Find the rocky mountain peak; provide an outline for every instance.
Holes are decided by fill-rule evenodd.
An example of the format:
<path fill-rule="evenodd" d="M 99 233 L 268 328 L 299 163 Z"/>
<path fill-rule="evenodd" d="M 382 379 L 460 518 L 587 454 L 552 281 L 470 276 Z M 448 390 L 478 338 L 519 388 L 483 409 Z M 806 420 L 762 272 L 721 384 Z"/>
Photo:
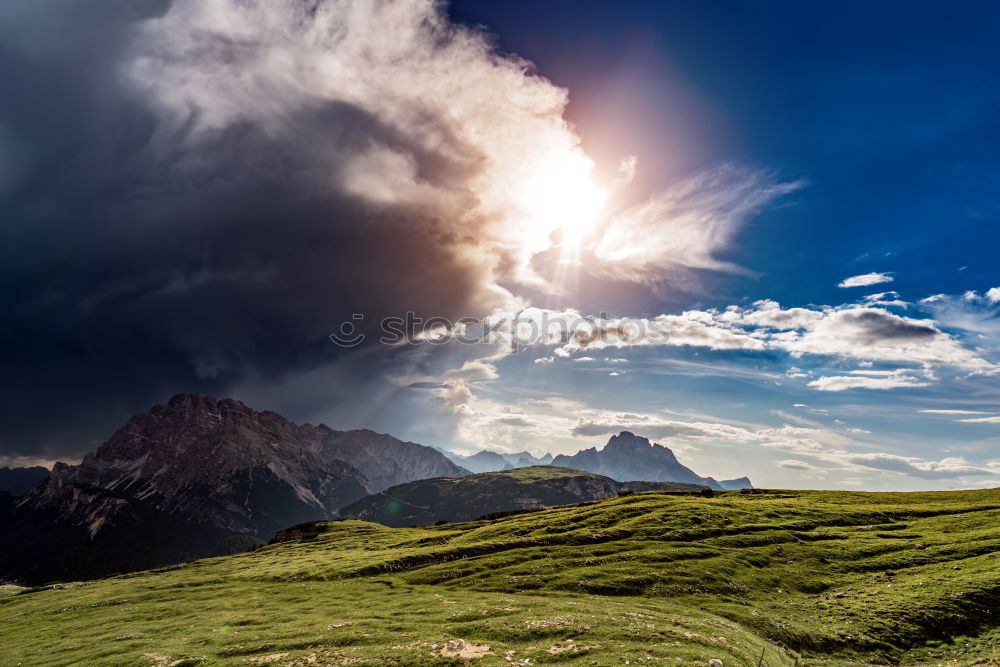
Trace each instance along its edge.
<path fill-rule="evenodd" d="M 137 414 L 78 466 L 57 467 L 30 500 L 38 507 L 60 507 L 60 513 L 67 514 L 66 495 L 71 488 L 93 487 L 152 505 L 157 510 L 198 523 L 208 523 L 233 532 L 259 534 L 281 527 L 267 508 L 252 508 L 253 503 L 276 502 L 284 506 L 301 506 L 301 511 L 323 517 L 369 491 L 367 478 L 344 460 L 321 456 L 323 437 L 328 434 L 318 429 L 298 426 L 275 412 L 255 411 L 241 402 L 199 394 L 180 394 L 144 413 Z"/>
<path fill-rule="evenodd" d="M 197 550 L 163 556 L 161 562 L 220 552 L 218 545 L 233 538 L 266 539 L 279 529 L 306 520 L 332 518 L 340 508 L 372 492 L 417 479 L 466 475 L 466 471 L 433 449 L 367 430 L 337 431 L 325 426 L 299 425 L 273 411 L 256 411 L 239 401 L 200 394 L 180 394 L 133 417 L 93 453 L 87 455 L 79 465 L 57 464 L 46 478 L 19 503 L 13 519 L 21 525 L 61 526 L 58 540 L 83 544 L 82 549 L 107 540 L 129 542 L 125 527 L 170 525 L 180 541 L 197 536 Z M 146 531 L 144 539 L 161 539 Z"/>
<path fill-rule="evenodd" d="M 647 438 L 636 435 L 629 431 L 622 431 L 617 435 L 611 437 L 602 451 L 619 455 L 627 455 L 645 457 L 652 456 L 676 462 L 676 457 L 668 447 L 653 443 Z"/>
<path fill-rule="evenodd" d="M 608 452 L 619 451 L 623 452 L 630 451 L 643 451 L 648 450 L 653 446 L 647 438 L 638 436 L 629 431 L 622 431 L 617 435 L 612 436 L 603 449 Z"/>
<path fill-rule="evenodd" d="M 636 436 L 633 432 L 625 430 L 616 435 L 612 436 L 606 446 L 606 447 L 617 446 L 625 446 L 634 443 L 642 443 L 649 447 L 649 441 L 647 438 Z"/>
<path fill-rule="evenodd" d="M 628 431 L 623 431 L 609 439 L 608 443 L 600 450 L 593 448 L 584 449 L 571 456 L 559 455 L 552 461 L 552 465 L 573 468 L 607 476 L 619 481 L 638 480 L 661 482 L 679 482 L 702 485 L 718 490 L 722 490 L 720 483 L 710 477 L 702 477 L 679 462 L 673 452 L 667 447 L 653 443 L 647 438 Z"/>

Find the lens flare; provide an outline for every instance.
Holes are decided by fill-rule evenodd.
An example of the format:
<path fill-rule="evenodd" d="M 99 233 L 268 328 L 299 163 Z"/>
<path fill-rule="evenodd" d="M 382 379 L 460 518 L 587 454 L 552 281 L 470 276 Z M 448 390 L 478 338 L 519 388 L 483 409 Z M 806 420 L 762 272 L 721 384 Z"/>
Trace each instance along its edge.
<path fill-rule="evenodd" d="M 565 247 L 577 249 L 597 223 L 608 195 L 607 188 L 595 184 L 592 175 L 594 162 L 579 150 L 569 151 L 553 151 L 542 156 L 528 173 L 517 194 L 517 200 L 530 225 L 549 235 L 558 230 L 562 235 L 562 242 Z"/>

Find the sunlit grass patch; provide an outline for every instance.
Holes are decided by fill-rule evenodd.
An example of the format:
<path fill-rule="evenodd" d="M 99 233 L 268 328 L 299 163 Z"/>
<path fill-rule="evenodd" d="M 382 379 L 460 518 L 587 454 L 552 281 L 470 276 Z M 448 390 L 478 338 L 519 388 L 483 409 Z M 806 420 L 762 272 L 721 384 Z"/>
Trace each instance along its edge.
<path fill-rule="evenodd" d="M 705 664 L 714 658 L 726 665 L 856 664 L 911 662 L 982 665 L 995 657 L 1000 585 L 1000 491 L 913 494 L 802 492 L 700 496 L 652 492 L 462 524 L 395 529 L 357 521 L 323 522 L 302 531 L 301 538 L 270 545 L 253 552 L 93 582 L 32 589 L 0 588 L 0 664 L 277 664 L 525 664 L 575 663 L 584 664 Z"/>

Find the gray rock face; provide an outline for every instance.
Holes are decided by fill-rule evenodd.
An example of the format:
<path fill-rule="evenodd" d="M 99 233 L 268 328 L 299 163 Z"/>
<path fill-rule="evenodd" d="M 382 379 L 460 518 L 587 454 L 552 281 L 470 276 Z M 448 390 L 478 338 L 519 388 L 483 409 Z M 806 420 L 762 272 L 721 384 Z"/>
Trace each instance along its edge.
<path fill-rule="evenodd" d="M 328 434 L 323 440 L 321 454 L 323 458 L 344 461 L 363 473 L 368 481 L 367 485 L 372 493 L 381 491 L 391 486 L 415 480 L 441 476 L 456 477 L 470 474 L 470 471 L 454 463 L 435 449 L 414 443 L 401 441 L 391 436 L 367 430 L 336 431 L 328 430 Z"/>
<path fill-rule="evenodd" d="M 627 431 L 623 431 L 610 439 L 603 449 L 589 448 L 572 455 L 559 455 L 553 460 L 552 465 L 584 470 L 620 480 L 638 479 L 652 481 L 668 481 L 704 485 L 716 490 L 725 489 L 712 477 L 702 477 L 679 462 L 670 449 Z M 749 487 L 749 479 L 742 478 L 731 483 L 745 482 Z"/>
<path fill-rule="evenodd" d="M 441 521 L 466 521 L 497 512 L 538 508 L 555 505 L 595 500 L 616 495 L 625 490 L 638 491 L 663 490 L 701 490 L 704 486 L 666 482 L 618 482 L 608 477 L 582 471 L 548 466 L 535 466 L 506 471 L 481 473 L 459 478 L 443 478 L 422 480 L 391 487 L 383 492 L 369 496 L 342 509 L 341 517 L 372 521 L 391 526 L 423 525 Z"/>
<path fill-rule="evenodd" d="M 271 411 L 254 411 L 239 401 L 202 395 L 180 395 L 133 418 L 77 466 L 57 464 L 46 479 L 16 505 L 0 525 L 0 537 L 20 545 L 0 555 L 0 577 L 16 577 L 28 566 L 42 579 L 38 559 L 53 561 L 48 571 L 63 573 L 67 566 L 57 562 L 66 551 L 111 553 L 115 572 L 218 553 L 265 540 L 282 528 L 308 520 L 330 518 L 343 506 L 387 486 L 423 477 L 468 474 L 435 450 L 369 431 L 338 432 L 324 426 L 298 425 Z M 110 573 L 98 567 L 95 572 L 72 572 L 77 578 Z M 167 549 L 164 544 L 191 546 Z"/>
<path fill-rule="evenodd" d="M 287 517 L 324 517 L 369 492 L 368 481 L 361 472 L 343 460 L 322 456 L 324 429 L 297 425 L 274 412 L 256 412 L 238 401 L 201 395 L 178 395 L 167 404 L 135 416 L 94 453 L 87 455 L 79 466 L 56 465 L 47 480 L 23 501 L 19 507 L 55 511 L 66 523 L 85 523 L 92 537 L 101 531 L 107 509 L 94 508 L 92 495 L 81 493 L 81 489 L 97 489 L 112 493 L 123 502 L 136 500 L 173 517 L 262 538 L 287 525 Z"/>

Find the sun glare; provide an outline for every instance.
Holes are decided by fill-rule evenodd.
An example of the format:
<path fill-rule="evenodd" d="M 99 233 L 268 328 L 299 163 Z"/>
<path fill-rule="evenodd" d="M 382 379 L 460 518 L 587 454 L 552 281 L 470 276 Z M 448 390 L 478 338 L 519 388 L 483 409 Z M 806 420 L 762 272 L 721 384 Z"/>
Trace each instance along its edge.
<path fill-rule="evenodd" d="M 597 223 L 608 194 L 607 189 L 596 184 L 592 179 L 593 162 L 580 151 L 555 151 L 544 156 L 526 179 L 518 197 L 522 211 L 529 217 L 532 225 L 537 225 L 550 234 L 557 230 L 562 231 L 562 243 L 565 248 L 578 249 L 584 239 Z"/>

